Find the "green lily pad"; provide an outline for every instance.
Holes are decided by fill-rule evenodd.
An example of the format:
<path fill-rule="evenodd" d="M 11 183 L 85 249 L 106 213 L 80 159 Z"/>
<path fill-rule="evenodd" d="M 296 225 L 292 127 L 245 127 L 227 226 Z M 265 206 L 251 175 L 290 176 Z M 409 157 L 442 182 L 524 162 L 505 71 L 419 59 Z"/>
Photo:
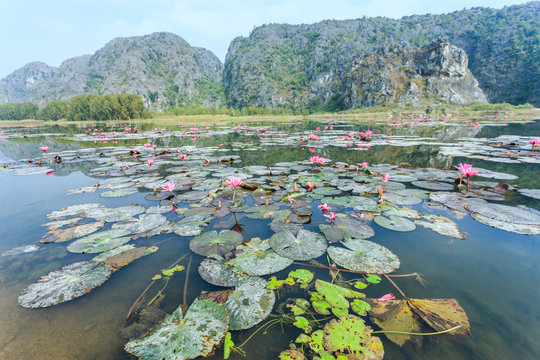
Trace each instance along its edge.
<path fill-rule="evenodd" d="M 195 237 L 191 240 L 189 245 L 191 250 L 199 255 L 206 256 L 216 255 L 223 256 L 235 248 L 243 242 L 243 237 L 239 232 L 228 230 L 224 230 L 218 233 L 218 232 L 215 230 L 203 233 Z"/>
<path fill-rule="evenodd" d="M 298 234 L 299 231 L 303 229 L 303 228 L 302 224 L 299 224 L 291 222 L 283 221 L 276 219 L 270 223 L 270 227 L 272 231 L 276 233 L 284 231 L 289 231 L 294 235 Z"/>
<path fill-rule="evenodd" d="M 540 225 L 526 224 L 521 224 L 503 221 L 484 216 L 478 213 L 472 213 L 471 217 L 477 221 L 491 227 L 510 232 L 526 235 L 540 235 Z"/>
<path fill-rule="evenodd" d="M 363 316 L 367 315 L 367 311 L 371 310 L 371 305 L 368 303 L 362 300 L 358 299 L 354 299 L 350 304 L 351 305 L 351 309 L 356 313 L 361 316 Z"/>
<path fill-rule="evenodd" d="M 253 219 L 268 219 L 273 218 L 275 213 L 280 210 L 281 210 L 278 206 L 274 205 L 260 205 L 258 206 L 253 206 L 248 208 L 244 210 L 246 214 L 245 216 L 248 218 Z"/>
<path fill-rule="evenodd" d="M 199 266 L 198 271 L 200 275 L 203 279 L 209 283 L 217 286 L 230 287 L 236 286 L 238 284 L 249 279 L 249 276 L 233 271 L 232 267 L 224 264 L 222 261 L 208 258 L 203 260 Z"/>
<path fill-rule="evenodd" d="M 143 359 L 156 359 L 186 360 L 208 355 L 212 353 L 215 347 L 219 345 L 228 329 L 229 325 L 229 315 L 226 308 L 210 299 L 196 299 L 189 308 L 184 317 L 180 306 L 160 324 L 156 326 L 148 336 L 142 339 L 130 341 L 124 347 L 127 352 Z"/>
<path fill-rule="evenodd" d="M 516 207 L 505 205 L 490 203 L 472 203 L 465 206 L 471 213 L 476 213 L 485 217 L 504 222 L 525 225 L 527 224 L 532 225 L 540 225 L 540 216 L 530 211 Z"/>
<path fill-rule="evenodd" d="M 145 208 L 141 206 L 135 205 L 130 205 L 114 208 L 102 208 L 100 207 L 94 208 L 84 211 L 84 215 L 89 218 L 93 218 L 97 221 L 116 222 L 125 221 L 145 212 Z"/>
<path fill-rule="evenodd" d="M 53 243 L 69 241 L 73 239 L 88 235 L 93 233 L 99 230 L 104 227 L 105 223 L 104 221 L 100 221 L 81 225 L 65 229 L 55 229 L 51 230 L 38 241 L 41 243 Z"/>
<path fill-rule="evenodd" d="M 267 283 L 264 279 L 258 278 L 251 278 L 237 286 L 234 291 L 230 293 L 225 305 L 230 314 L 230 330 L 239 330 L 248 329 L 256 325 L 265 319 L 271 313 L 275 300 L 275 295 L 272 290 L 266 289 Z"/>
<path fill-rule="evenodd" d="M 324 299 L 331 307 L 343 309 L 349 309 L 349 302 L 347 298 L 357 299 L 360 298 L 365 298 L 365 294 L 346 288 L 324 281 L 317 279 L 315 285 L 317 292 L 323 295 Z"/>
<path fill-rule="evenodd" d="M 393 215 L 387 216 L 374 216 L 374 222 L 380 226 L 390 230 L 404 232 L 408 232 L 412 231 L 416 229 L 416 225 L 411 221 L 403 217 Z"/>
<path fill-rule="evenodd" d="M 41 308 L 51 306 L 68 301 L 81 296 L 87 293 L 94 288 L 101 285 L 109 278 L 113 271 L 112 266 L 101 263 L 85 261 L 71 264 L 64 267 L 57 271 L 54 271 L 42 277 L 35 283 L 30 285 L 22 291 L 18 299 L 19 305 L 26 308 Z"/>
<path fill-rule="evenodd" d="M 368 224 L 364 222 L 355 220 L 348 217 L 340 217 L 338 216 L 332 225 L 321 224 L 319 227 L 329 242 L 338 242 L 344 239 L 366 239 L 375 235 L 373 228 Z"/>
<path fill-rule="evenodd" d="M 418 181 L 413 181 L 412 184 L 416 186 L 424 189 L 442 191 L 446 191 L 453 190 L 455 185 L 451 184 L 442 182 L 425 180 L 420 180 Z"/>
<path fill-rule="evenodd" d="M 383 346 L 379 338 L 370 336 L 372 331 L 370 327 L 366 325 L 362 318 L 352 315 L 344 315 L 339 320 L 335 319 L 327 323 L 324 328 L 324 334 L 323 343 L 324 347 L 327 351 L 334 352 L 347 353 L 353 355 L 352 359 L 363 359 L 382 360 L 384 355 Z"/>
<path fill-rule="evenodd" d="M 364 240 L 356 240 L 352 241 L 348 241 L 343 244 L 350 249 L 333 246 L 328 247 L 328 254 L 335 263 L 347 269 L 360 272 L 380 274 L 389 273 L 399 268 L 400 264 L 398 257 L 386 248 L 373 242 Z"/>
<path fill-rule="evenodd" d="M 133 234 L 138 234 L 148 232 L 155 228 L 164 224 L 167 219 L 163 215 L 159 214 L 141 214 L 136 220 L 136 218 L 121 222 L 116 223 L 112 225 L 111 229 L 125 229 L 129 231 Z"/>
<path fill-rule="evenodd" d="M 282 351 L 279 355 L 279 359 L 282 360 L 304 360 L 306 359 L 303 353 L 293 349 L 289 349 L 289 350 Z"/>
<path fill-rule="evenodd" d="M 112 230 L 108 230 L 97 232 L 79 239 L 72 243 L 67 248 L 67 250 L 74 253 L 96 253 L 103 252 L 124 244 L 130 241 L 130 238 L 125 236 L 130 234 L 129 230 L 121 229 L 114 229 Z"/>
<path fill-rule="evenodd" d="M 297 270 L 289 272 L 288 276 L 293 278 L 297 280 L 298 283 L 303 284 L 309 284 L 313 279 L 314 275 L 311 271 L 304 269 L 297 269 Z"/>
<path fill-rule="evenodd" d="M 327 245 L 324 237 L 317 233 L 306 230 L 300 230 L 296 236 L 289 231 L 283 231 L 275 234 L 269 239 L 269 243 L 273 250 L 280 255 L 293 260 L 310 260 L 318 257 L 322 255 L 326 252 Z"/>
<path fill-rule="evenodd" d="M 208 225 L 210 218 L 202 214 L 196 214 L 198 215 L 191 216 L 183 219 L 179 221 L 173 226 L 171 230 L 176 234 L 180 236 L 192 236 L 199 235 L 204 227 Z"/>
<path fill-rule="evenodd" d="M 138 193 L 138 189 L 128 188 L 124 188 L 122 189 L 112 190 L 104 192 L 100 194 L 100 197 L 108 198 L 121 197 L 132 195 Z"/>
<path fill-rule="evenodd" d="M 226 263 L 230 266 L 232 266 L 238 271 L 254 276 L 259 276 L 271 274 L 283 270 L 292 264 L 294 260 L 281 256 L 272 250 L 267 240 L 262 240 L 259 238 L 253 238 L 246 244 L 238 247 L 238 252 L 234 258 Z"/>
<path fill-rule="evenodd" d="M 465 238 L 465 234 L 459 231 L 458 225 L 453 221 L 445 217 L 431 214 L 426 214 L 421 217 L 428 221 L 418 220 L 414 220 L 414 224 L 428 228 L 442 235 L 463 239 Z"/>

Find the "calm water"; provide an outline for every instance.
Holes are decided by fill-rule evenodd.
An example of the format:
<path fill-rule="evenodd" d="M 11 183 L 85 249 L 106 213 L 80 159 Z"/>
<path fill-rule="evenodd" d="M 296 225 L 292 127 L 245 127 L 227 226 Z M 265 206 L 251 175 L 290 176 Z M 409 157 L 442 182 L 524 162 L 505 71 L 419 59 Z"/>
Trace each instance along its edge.
<path fill-rule="evenodd" d="M 401 348 L 381 336 L 385 349 L 385 359 L 536 359 L 540 357 L 540 316 L 538 280 L 540 276 L 540 238 L 501 231 L 476 222 L 468 215 L 460 216 L 447 209 L 434 209 L 425 202 L 412 208 L 422 211 L 441 214 L 457 222 L 461 230 L 469 235 L 463 240 L 453 239 L 419 227 L 413 232 L 397 233 L 372 224 L 376 234 L 372 240 L 388 248 L 400 258 L 401 266 L 397 274 L 420 272 L 429 283 L 426 289 L 413 279 L 396 279 L 399 285 L 410 298 L 456 298 L 467 313 L 472 327 L 471 337 L 460 341 L 447 338 L 426 337 L 420 347 L 408 342 Z M 157 253 L 141 258 L 113 274 L 107 282 L 80 298 L 45 309 L 29 310 L 18 306 L 17 298 L 21 290 L 49 272 L 78 261 L 87 260 L 93 256 L 66 252 L 66 243 L 41 245 L 38 251 L 21 255 L 0 257 L 0 359 L 128 359 L 123 347 L 126 341 L 118 335 L 129 308 L 154 275 L 189 251 L 189 237 L 181 237 L 171 233 L 135 241 L 140 246 L 158 245 L 160 249 Z M 13 171 L 0 171 L 0 254 L 17 246 L 35 244 L 45 233 L 46 214 L 70 205 L 97 202 L 112 207 L 134 204 L 150 207 L 157 203 L 143 199 L 147 193 L 109 199 L 100 197 L 99 192 L 66 196 L 67 190 L 93 185 L 103 178 L 92 176 L 91 168 L 99 166 L 95 161 L 54 165 L 55 175 L 14 176 Z M 536 164 L 504 164 L 482 160 L 438 155 L 436 145 L 424 144 L 410 146 L 374 146 L 366 151 L 350 151 L 342 147 L 318 148 L 316 153 L 335 162 L 408 163 L 416 167 L 449 167 L 465 161 L 482 168 L 514 174 L 520 177 L 507 183 L 540 189 L 540 166 Z M 225 133 L 196 140 L 169 137 L 148 140 L 162 148 L 189 145 L 223 147 L 217 156 L 238 155 L 242 161 L 238 166 L 255 165 L 270 165 L 276 162 L 306 160 L 311 154 L 306 146 L 261 146 L 259 136 Z M 473 129 L 450 126 L 388 128 L 376 126 L 342 124 L 343 133 L 372 128 L 376 134 L 429 136 L 441 142 L 451 142 L 461 137 L 494 137 L 506 134 L 540 136 L 540 122 Z M 61 134 L 81 134 L 86 129 L 53 127 L 36 129 L 31 134 L 42 133 L 46 136 L 10 138 L 0 142 L 0 162 L 10 162 L 40 156 L 39 146 L 48 145 L 51 152 L 94 147 L 93 142 L 68 139 Z M 245 347 L 249 359 L 275 359 L 300 332 L 294 328 L 286 328 L 284 332 L 277 325 L 265 335 L 259 333 Z M 173 277 L 166 290 L 162 309 L 170 313 L 182 302 L 185 272 Z M 194 254 L 190 273 L 187 300 L 189 304 L 203 291 L 221 290 L 204 282 L 196 271 L 202 257 Z M 244 228 L 244 240 L 252 237 L 269 238 L 273 233 L 265 221 L 242 218 L 240 222 Z M 307 131 L 322 124 L 305 122 L 293 126 L 269 124 L 284 134 Z M 540 201 L 509 192 L 506 201 L 513 205 L 524 205 L 540 210 Z M 396 290 L 384 281 L 366 290 L 367 296 L 376 297 Z M 316 232 L 324 219 L 316 212 L 310 223 L 303 227 Z M 232 333 L 236 345 L 244 341 L 255 329 Z M 129 147 L 147 142 L 141 139 L 120 141 L 115 146 Z M 328 271 L 315 271 L 317 279 L 330 280 Z M 250 144 L 256 149 L 234 149 L 238 142 Z M 282 279 L 294 266 L 275 275 Z M 218 218 L 202 231 L 212 230 Z M 222 359 L 221 349 L 211 358 Z M 178 219 L 177 214 L 166 214 L 171 220 Z M 105 130 L 119 130 L 118 125 Z M 243 358 L 235 353 L 230 358 Z M 281 298 L 295 295 L 283 293 Z M 144 130 L 154 127 L 150 123 Z"/>

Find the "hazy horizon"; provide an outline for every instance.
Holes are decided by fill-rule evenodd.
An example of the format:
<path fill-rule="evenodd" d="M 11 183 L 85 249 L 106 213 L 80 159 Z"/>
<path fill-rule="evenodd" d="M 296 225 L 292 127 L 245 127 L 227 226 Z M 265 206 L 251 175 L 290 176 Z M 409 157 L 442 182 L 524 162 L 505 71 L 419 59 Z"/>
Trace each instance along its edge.
<path fill-rule="evenodd" d="M 165 31 L 179 35 L 192 45 L 210 50 L 223 62 L 230 42 L 237 36 L 247 36 L 255 27 L 271 23 L 285 23 L 292 24 L 313 23 L 329 19 L 338 20 L 382 16 L 393 18 L 414 15 L 447 13 L 475 7 L 499 8 L 529 2 L 512 0 L 484 0 L 468 1 L 460 0 L 442 3 L 424 0 L 402 1 L 394 0 L 368 1 L 336 0 L 332 4 L 317 0 L 279 1 L 267 2 L 261 0 L 249 1 L 249 6 L 237 1 L 221 2 L 214 0 L 206 0 L 195 3 L 186 0 L 178 1 L 168 0 L 149 5 L 143 1 L 113 0 L 75 1 L 59 0 L 47 2 L 21 2 L 0 4 L 0 28 L 3 34 L 11 34 L 0 39 L 0 45 L 3 50 L 0 59 L 0 79 L 30 62 L 39 61 L 57 67 L 66 59 L 86 54 L 92 54 L 114 38 L 146 35 L 155 32 Z"/>

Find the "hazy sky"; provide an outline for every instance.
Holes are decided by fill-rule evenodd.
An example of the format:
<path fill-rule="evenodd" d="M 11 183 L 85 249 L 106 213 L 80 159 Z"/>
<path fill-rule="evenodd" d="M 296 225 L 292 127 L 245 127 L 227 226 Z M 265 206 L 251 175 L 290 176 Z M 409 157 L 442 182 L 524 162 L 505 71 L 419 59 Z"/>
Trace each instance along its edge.
<path fill-rule="evenodd" d="M 151 1 L 129 0 L 0 0 L 0 79 L 31 61 L 42 61 L 52 66 L 59 66 L 62 61 L 68 58 L 85 54 L 91 54 L 116 37 L 143 35 L 158 31 L 168 31 L 179 35 L 192 45 L 206 48 L 212 51 L 223 61 L 230 41 L 237 36 L 247 36 L 254 27 L 268 23 L 288 23 L 292 24 L 311 23 L 327 19 L 348 19 L 366 16 L 383 16 L 395 18 L 415 14 L 438 14 L 479 6 L 501 8 L 507 5 L 519 4 L 527 1 L 503 0 L 454 0 L 450 1 L 430 0 L 226 0 L 155 0 Z"/>

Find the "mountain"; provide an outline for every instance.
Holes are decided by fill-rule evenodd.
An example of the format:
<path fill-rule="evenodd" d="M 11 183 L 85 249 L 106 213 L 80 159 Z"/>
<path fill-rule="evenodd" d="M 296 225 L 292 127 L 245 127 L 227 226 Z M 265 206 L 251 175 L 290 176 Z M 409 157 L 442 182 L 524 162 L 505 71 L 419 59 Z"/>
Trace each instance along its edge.
<path fill-rule="evenodd" d="M 439 15 L 418 15 L 394 19 L 381 17 L 346 20 L 330 20 L 303 25 L 270 24 L 255 28 L 248 37 L 237 37 L 231 42 L 224 64 L 208 50 L 191 46 L 179 36 L 164 32 L 141 36 L 114 39 L 92 55 L 85 55 L 66 60 L 57 68 L 38 62 L 25 65 L 0 81 L 0 103 L 31 101 L 41 106 L 52 100 L 64 100 L 77 95 L 133 93 L 141 96 L 145 106 L 151 110 L 165 110 L 172 107 L 196 107 L 227 106 L 239 108 L 248 106 L 320 110 L 338 110 L 392 103 L 420 106 L 440 101 L 459 104 L 467 102 L 508 102 L 513 104 L 530 103 L 540 107 L 540 1 L 500 9 L 476 8 Z"/>
<path fill-rule="evenodd" d="M 472 87 L 476 78 L 480 88 L 490 102 L 530 103 L 540 106 L 540 1 L 499 9 L 477 8 L 440 15 L 424 15 L 392 19 L 380 17 L 338 21 L 330 20 L 312 24 L 295 25 L 271 24 L 255 28 L 248 37 L 237 37 L 231 44 L 225 61 L 224 80 L 228 102 L 232 106 L 306 107 L 330 110 L 339 110 L 353 107 L 386 103 L 419 103 L 439 98 L 457 103 L 475 99 L 481 102 L 482 96 Z M 467 85 L 454 95 L 442 92 L 429 84 L 438 83 L 443 86 L 448 79 L 446 69 L 429 73 L 422 72 L 429 63 L 422 64 L 414 53 L 430 51 L 434 44 L 449 44 L 435 53 L 456 56 L 453 61 L 462 64 L 461 74 L 468 67 L 473 76 L 468 76 Z M 461 90 L 476 93 L 475 97 L 459 96 Z M 411 90 L 416 91 L 417 95 L 411 96 Z"/>
<path fill-rule="evenodd" d="M 179 36 L 169 33 L 155 33 L 145 36 L 116 38 L 92 55 L 86 55 L 66 60 L 56 69 L 41 63 L 32 63 L 16 71 L 0 82 L 0 102 L 32 101 L 41 105 L 53 100 L 64 100 L 77 95 L 86 94 L 109 94 L 132 93 L 141 96 L 146 107 L 155 110 L 161 110 L 176 106 L 220 106 L 224 100 L 221 77 L 223 66 L 219 59 L 208 50 L 191 46 Z"/>

